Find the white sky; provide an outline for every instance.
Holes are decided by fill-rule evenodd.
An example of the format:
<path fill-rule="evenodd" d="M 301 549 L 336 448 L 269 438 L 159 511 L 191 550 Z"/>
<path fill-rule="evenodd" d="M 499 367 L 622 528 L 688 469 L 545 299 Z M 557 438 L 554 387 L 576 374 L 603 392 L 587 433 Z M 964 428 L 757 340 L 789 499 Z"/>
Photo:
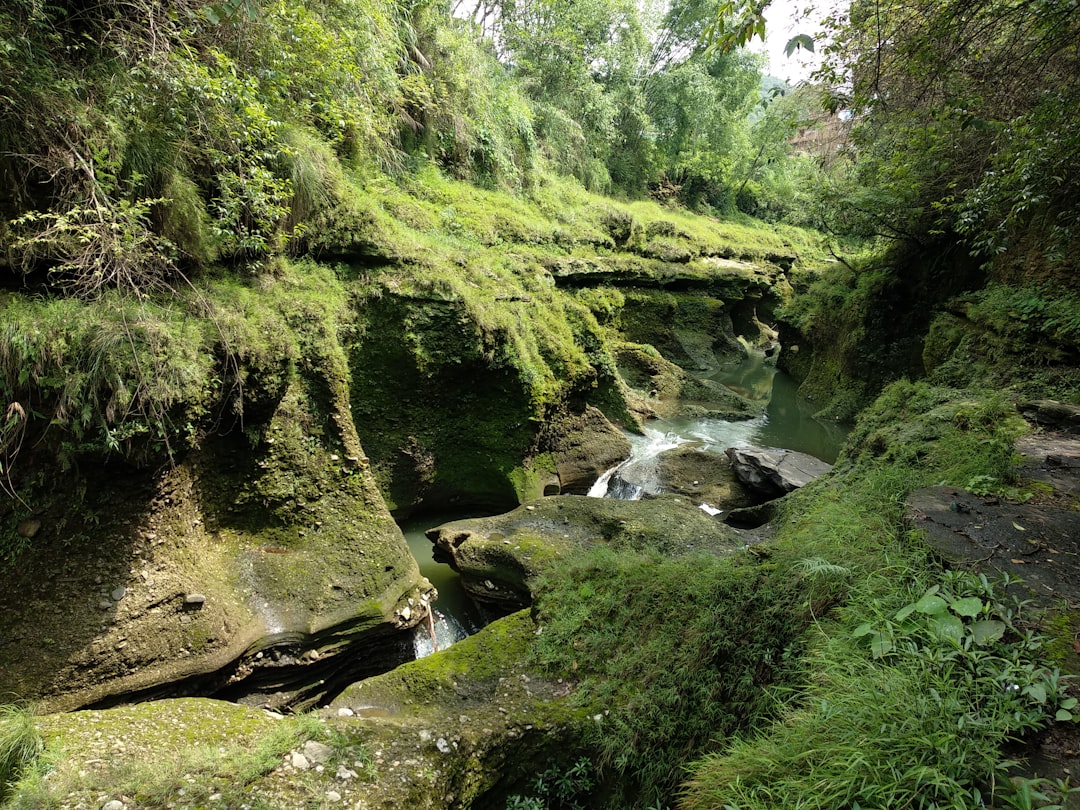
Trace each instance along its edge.
<path fill-rule="evenodd" d="M 817 54 L 800 49 L 787 58 L 784 53 L 785 44 L 796 34 L 815 35 L 819 26 L 817 15 L 825 13 L 819 10 L 805 17 L 805 10 L 812 0 L 774 0 L 765 12 L 767 27 L 767 38 L 765 44 L 756 41 L 752 48 L 755 52 L 763 53 L 770 59 L 767 73 L 794 84 L 808 78 L 819 62 Z M 823 3 L 817 3 L 820 9 Z"/>

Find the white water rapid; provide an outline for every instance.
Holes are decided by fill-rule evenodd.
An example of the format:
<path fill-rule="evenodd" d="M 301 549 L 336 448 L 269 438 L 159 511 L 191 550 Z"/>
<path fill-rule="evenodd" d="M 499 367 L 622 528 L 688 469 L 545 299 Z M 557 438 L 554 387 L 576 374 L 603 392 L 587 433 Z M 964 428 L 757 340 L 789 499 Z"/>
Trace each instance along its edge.
<path fill-rule="evenodd" d="M 445 615 L 432 606 L 431 611 L 431 621 L 425 621 L 415 627 L 413 640 L 414 652 L 417 659 L 427 656 L 438 650 L 442 650 L 467 637 L 469 633 L 463 625 L 453 617 Z"/>
<path fill-rule="evenodd" d="M 628 500 L 636 500 L 647 494 L 658 494 L 661 490 L 657 469 L 658 455 L 688 442 L 697 442 L 704 451 L 720 453 L 728 447 L 751 445 L 765 423 L 765 416 L 756 419 L 733 422 L 717 419 L 656 420 L 644 429 L 641 435 L 627 434 L 631 447 L 631 457 L 601 475 L 589 492 L 589 496 Z"/>

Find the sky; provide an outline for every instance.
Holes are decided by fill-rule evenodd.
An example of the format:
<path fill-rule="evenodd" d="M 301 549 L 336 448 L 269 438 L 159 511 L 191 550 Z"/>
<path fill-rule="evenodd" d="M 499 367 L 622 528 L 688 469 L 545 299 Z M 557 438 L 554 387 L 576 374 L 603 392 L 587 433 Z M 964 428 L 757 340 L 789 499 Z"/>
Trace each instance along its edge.
<path fill-rule="evenodd" d="M 816 55 L 800 50 L 793 53 L 791 57 L 784 56 L 784 48 L 788 41 L 795 35 L 804 33 L 813 36 L 818 28 L 818 20 L 812 16 L 799 20 L 800 14 L 809 4 L 809 0 L 774 0 L 765 12 L 767 27 L 767 37 L 764 46 L 758 41 L 751 48 L 757 52 L 765 53 L 770 62 L 768 74 L 785 80 L 792 84 L 807 79 L 818 63 Z"/>

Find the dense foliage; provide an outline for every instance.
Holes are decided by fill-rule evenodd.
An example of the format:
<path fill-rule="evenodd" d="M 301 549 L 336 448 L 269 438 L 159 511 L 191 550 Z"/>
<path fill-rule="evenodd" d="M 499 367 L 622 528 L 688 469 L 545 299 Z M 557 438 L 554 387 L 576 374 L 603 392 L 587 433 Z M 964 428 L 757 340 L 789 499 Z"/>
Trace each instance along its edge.
<path fill-rule="evenodd" d="M 829 60 L 820 77 L 835 88 L 834 104 L 850 108 L 857 122 L 852 134 L 859 151 L 852 178 L 855 184 L 844 186 L 837 216 L 848 227 L 893 238 L 928 243 L 938 235 L 957 234 L 972 253 L 989 260 L 1022 244 L 1053 272 L 1073 267 L 1077 235 L 1078 161 L 1080 154 L 1080 53 L 1077 46 L 1080 16 L 1075 3 L 1062 1 L 952 0 L 945 2 L 859 2 L 826 20 Z"/>

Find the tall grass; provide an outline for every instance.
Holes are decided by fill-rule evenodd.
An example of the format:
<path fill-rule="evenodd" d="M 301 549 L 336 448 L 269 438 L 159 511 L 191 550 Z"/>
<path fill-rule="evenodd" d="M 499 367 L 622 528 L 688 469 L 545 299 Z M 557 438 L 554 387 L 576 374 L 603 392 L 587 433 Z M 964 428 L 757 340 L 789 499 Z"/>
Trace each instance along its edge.
<path fill-rule="evenodd" d="M 1013 408 L 1000 397 L 902 382 L 890 386 L 858 422 L 828 489 L 809 488 L 790 499 L 780 519 L 774 561 L 813 555 L 815 571 L 825 563 L 851 568 L 844 606 L 819 617 L 807 639 L 809 682 L 789 693 L 779 721 L 697 760 L 679 798 L 683 810 L 865 807 L 980 808 L 1013 785 L 1003 777 L 1010 763 L 1002 747 L 1049 722 L 1059 712 L 1072 706 L 1055 671 L 1042 662 L 1041 640 L 1028 630 L 1016 608 L 983 578 L 940 571 L 918 534 L 904 529 L 904 499 L 913 488 L 941 483 L 963 486 L 973 479 L 993 482 L 1002 492 L 1015 491 L 1013 441 L 1023 427 Z"/>
<path fill-rule="evenodd" d="M 0 802 L 6 802 L 14 785 L 43 752 L 44 748 L 43 740 L 35 725 L 34 712 L 31 708 L 10 704 L 0 705 Z"/>

